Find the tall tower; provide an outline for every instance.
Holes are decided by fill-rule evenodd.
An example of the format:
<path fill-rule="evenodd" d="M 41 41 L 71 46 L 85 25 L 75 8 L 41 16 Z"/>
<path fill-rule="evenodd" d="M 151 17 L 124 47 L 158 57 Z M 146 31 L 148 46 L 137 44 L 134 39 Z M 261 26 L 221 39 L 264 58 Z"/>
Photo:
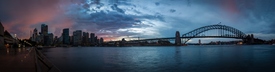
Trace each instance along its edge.
<path fill-rule="evenodd" d="M 42 24 L 41 27 L 41 32 L 45 37 L 48 33 L 48 26 L 46 24 Z"/>
<path fill-rule="evenodd" d="M 104 41 L 105 40 L 101 37 L 99 41 L 99 44 L 102 44 Z"/>
<path fill-rule="evenodd" d="M 88 44 L 89 40 L 89 33 L 87 32 L 83 32 L 82 41 L 83 46 L 84 45 L 88 45 L 89 43 Z"/>
<path fill-rule="evenodd" d="M 33 31 L 33 35 L 32 33 L 33 37 L 32 35 L 32 41 L 35 41 L 36 43 L 38 34 L 37 31 L 36 27 Z"/>
<path fill-rule="evenodd" d="M 94 33 L 90 33 L 90 41 L 93 46 L 95 43 L 95 34 Z"/>
<path fill-rule="evenodd" d="M 70 44 L 70 43 L 69 39 L 70 41 L 69 33 L 69 28 L 65 28 L 64 30 L 63 28 L 63 34 L 62 32 L 63 40 L 63 44 Z"/>
<path fill-rule="evenodd" d="M 42 37 L 41 42 L 43 45 L 47 45 L 48 37 L 48 26 L 46 24 L 42 24 L 41 27 L 41 33 Z"/>
<path fill-rule="evenodd" d="M 178 31 L 176 31 L 175 37 L 176 35 L 175 41 L 175 45 L 180 46 L 181 44 L 180 32 Z"/>
<path fill-rule="evenodd" d="M 77 30 L 73 32 L 73 44 L 77 46 L 80 46 L 82 42 L 82 30 Z"/>

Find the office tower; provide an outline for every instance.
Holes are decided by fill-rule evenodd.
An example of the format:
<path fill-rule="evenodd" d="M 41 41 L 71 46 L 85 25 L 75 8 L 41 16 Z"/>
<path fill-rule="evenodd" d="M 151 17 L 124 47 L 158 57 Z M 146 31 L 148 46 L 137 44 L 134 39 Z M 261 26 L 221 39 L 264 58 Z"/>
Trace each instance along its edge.
<path fill-rule="evenodd" d="M 101 37 L 99 41 L 99 44 L 102 44 L 104 41 L 105 40 Z"/>
<path fill-rule="evenodd" d="M 42 24 L 41 27 L 41 34 L 44 35 L 44 36 L 48 34 L 48 25 L 44 24 Z"/>
<path fill-rule="evenodd" d="M 73 45 L 78 46 L 80 46 L 82 42 L 82 31 L 81 30 L 77 30 L 73 32 Z"/>
<path fill-rule="evenodd" d="M 70 44 L 70 39 L 69 32 L 69 28 L 65 28 L 64 30 L 63 28 L 63 34 L 62 32 L 63 40 L 63 44 Z"/>
<path fill-rule="evenodd" d="M 32 39 L 31 40 L 35 42 L 37 42 L 38 34 L 38 32 L 36 28 L 33 30 Z"/>
<path fill-rule="evenodd" d="M 82 44 L 84 45 L 88 45 L 89 41 L 89 33 L 87 32 L 83 32 L 83 37 Z"/>
<path fill-rule="evenodd" d="M 47 45 L 50 46 L 52 45 L 54 41 L 53 42 L 54 39 L 54 37 L 53 33 L 49 33 L 48 36 L 48 38 Z"/>
<path fill-rule="evenodd" d="M 90 33 L 90 41 L 93 46 L 95 43 L 95 34 L 94 33 Z"/>
<path fill-rule="evenodd" d="M 48 40 L 47 41 L 48 37 L 47 34 L 48 36 L 48 26 L 46 24 L 42 24 L 41 27 L 41 37 L 42 35 L 41 43 L 45 45 L 46 44 Z"/>

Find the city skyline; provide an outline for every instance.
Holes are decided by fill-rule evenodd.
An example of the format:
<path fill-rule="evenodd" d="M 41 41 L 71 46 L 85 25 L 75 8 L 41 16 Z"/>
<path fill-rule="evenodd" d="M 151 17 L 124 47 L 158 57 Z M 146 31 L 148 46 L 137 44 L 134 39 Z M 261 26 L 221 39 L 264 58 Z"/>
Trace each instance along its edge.
<path fill-rule="evenodd" d="M 258 38 L 266 40 L 270 39 L 274 39 L 275 35 L 275 31 L 273 27 L 275 27 L 274 19 L 273 15 L 275 15 L 273 9 L 274 5 L 275 1 L 269 0 L 262 1 L 256 0 L 244 0 L 240 1 L 230 0 L 210 0 L 206 1 L 190 0 L 153 0 L 149 1 L 141 0 L 73 0 L 69 1 L 65 0 L 47 1 L 30 1 L 32 0 L 20 1 L 14 0 L 10 1 L 6 1 L 0 0 L 0 8 L 4 11 L 0 13 L 0 19 L 2 23 L 6 30 L 10 31 L 10 33 L 15 34 L 20 38 L 28 38 L 30 34 L 29 31 L 35 28 L 41 30 L 39 26 L 42 24 L 46 24 L 49 25 L 49 32 L 54 34 L 56 36 L 61 36 L 63 28 L 70 28 L 69 34 L 72 35 L 74 30 L 81 30 L 85 32 L 94 33 L 100 37 L 102 37 L 106 40 L 121 40 L 122 38 L 133 37 L 149 38 L 168 37 L 173 37 L 175 32 L 178 31 L 182 34 L 203 26 L 215 24 L 219 23 L 237 28 L 247 34 L 254 34 L 256 38 Z M 201 39 L 202 43 L 203 42 L 214 39 Z M 199 41 L 194 39 L 194 43 Z"/>
<path fill-rule="evenodd" d="M 59 36 L 52 34 L 54 33 L 48 32 L 48 25 L 46 24 L 41 24 L 41 29 L 39 32 L 36 27 L 35 29 L 34 27 L 33 31 L 30 31 L 30 37 L 26 39 L 30 39 L 32 41 L 36 42 L 40 42 L 42 39 L 42 44 L 44 40 L 45 40 L 45 38 L 42 37 L 47 36 L 50 38 L 46 38 L 46 40 L 53 40 L 53 41 L 48 42 L 51 43 L 55 42 L 54 41 L 54 38 L 55 36 L 57 39 L 61 39 L 62 44 L 66 44 L 67 45 L 71 44 L 71 42 L 76 41 L 72 39 L 74 38 L 71 39 L 70 37 L 72 37 L 76 35 L 80 35 L 77 37 L 80 38 L 75 40 L 79 40 L 81 41 L 80 44 L 81 44 L 83 43 L 81 42 L 86 43 L 90 42 L 93 43 L 97 41 L 93 38 L 96 38 L 97 39 L 97 35 L 96 37 L 94 33 L 85 32 L 81 30 L 77 30 L 73 31 L 73 34 L 71 34 L 69 33 L 70 29 L 68 28 L 64 28 L 62 31 L 61 35 Z M 103 40 L 103 38 L 101 37 L 99 37 L 98 36 L 99 40 L 101 39 Z M 102 41 L 98 41 L 102 43 L 104 41 Z M 82 41 L 82 40 L 86 40 L 87 41 Z M 73 42 L 72 44 L 74 44 Z M 90 35 L 92 36 L 89 36 Z"/>
<path fill-rule="evenodd" d="M 69 33 L 70 29 L 69 28 L 65 28 L 62 30 L 62 34 L 61 36 L 57 36 L 52 33 L 48 32 L 48 28 L 52 28 L 45 24 L 41 24 L 41 29 L 39 32 L 36 27 L 33 31 L 34 32 L 30 31 L 30 37 L 31 38 L 27 39 L 33 42 L 38 45 L 49 46 L 80 46 L 99 46 L 103 44 L 104 43 L 104 39 L 102 37 L 98 37 L 93 33 L 85 32 L 81 30 L 75 30 L 71 36 Z M 90 35 L 92 36 L 89 36 Z"/>

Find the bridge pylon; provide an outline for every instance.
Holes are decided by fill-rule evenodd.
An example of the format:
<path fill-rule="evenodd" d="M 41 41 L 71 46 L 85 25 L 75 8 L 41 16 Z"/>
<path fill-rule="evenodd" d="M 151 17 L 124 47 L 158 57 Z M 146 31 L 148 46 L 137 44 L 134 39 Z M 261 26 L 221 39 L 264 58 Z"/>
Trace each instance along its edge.
<path fill-rule="evenodd" d="M 175 45 L 180 46 L 181 44 L 180 32 L 178 31 L 176 31 L 175 38 Z"/>

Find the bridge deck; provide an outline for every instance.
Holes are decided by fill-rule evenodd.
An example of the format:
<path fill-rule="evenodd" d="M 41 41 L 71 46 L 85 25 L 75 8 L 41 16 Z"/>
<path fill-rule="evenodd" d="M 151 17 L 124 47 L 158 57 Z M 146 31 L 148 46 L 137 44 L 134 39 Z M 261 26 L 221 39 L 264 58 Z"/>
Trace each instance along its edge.
<path fill-rule="evenodd" d="M 221 36 L 196 36 L 194 37 L 179 37 L 184 39 L 185 38 L 230 38 L 241 39 L 243 38 L 235 37 Z M 171 39 L 175 39 L 175 37 L 168 37 L 164 38 L 154 38 L 148 39 L 134 40 L 131 41 L 141 41 L 154 40 L 164 40 Z"/>

